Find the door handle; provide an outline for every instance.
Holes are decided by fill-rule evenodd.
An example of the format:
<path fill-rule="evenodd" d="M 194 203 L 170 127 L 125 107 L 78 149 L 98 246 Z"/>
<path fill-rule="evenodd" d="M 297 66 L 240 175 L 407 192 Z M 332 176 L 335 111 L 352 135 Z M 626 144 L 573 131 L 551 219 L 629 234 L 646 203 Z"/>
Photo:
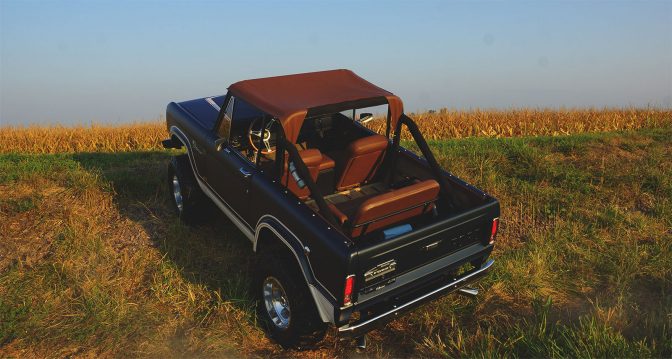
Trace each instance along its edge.
<path fill-rule="evenodd" d="M 247 171 L 243 168 L 241 168 L 243 167 L 239 168 L 239 172 L 243 175 L 244 178 L 247 178 L 251 176 L 252 174 L 251 172 Z"/>

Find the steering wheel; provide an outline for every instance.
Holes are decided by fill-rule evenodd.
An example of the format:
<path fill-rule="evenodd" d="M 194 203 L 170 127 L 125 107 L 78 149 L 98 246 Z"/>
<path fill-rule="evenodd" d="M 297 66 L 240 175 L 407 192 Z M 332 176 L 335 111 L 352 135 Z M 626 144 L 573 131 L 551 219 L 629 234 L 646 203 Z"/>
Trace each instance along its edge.
<path fill-rule="evenodd" d="M 263 128 L 261 128 L 261 122 L 263 118 L 259 117 L 251 121 L 248 131 L 248 140 L 251 147 L 256 151 L 260 149 L 254 143 L 260 139 L 261 139 L 263 143 L 265 148 L 261 149 L 261 154 L 270 154 L 275 152 L 275 146 L 271 144 L 272 136 L 272 132 L 271 130 L 277 121 L 274 119 L 269 120 Z"/>

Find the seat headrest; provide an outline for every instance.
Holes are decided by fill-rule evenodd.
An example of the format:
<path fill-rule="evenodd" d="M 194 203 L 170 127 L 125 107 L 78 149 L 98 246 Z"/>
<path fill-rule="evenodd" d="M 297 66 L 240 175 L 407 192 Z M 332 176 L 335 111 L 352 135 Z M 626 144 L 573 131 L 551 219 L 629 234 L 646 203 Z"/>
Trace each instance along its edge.
<path fill-rule="evenodd" d="M 348 151 L 352 153 L 366 153 L 378 151 L 382 151 L 386 149 L 388 144 L 388 140 L 385 136 L 379 135 L 373 135 L 364 137 L 354 141 L 348 146 Z"/>

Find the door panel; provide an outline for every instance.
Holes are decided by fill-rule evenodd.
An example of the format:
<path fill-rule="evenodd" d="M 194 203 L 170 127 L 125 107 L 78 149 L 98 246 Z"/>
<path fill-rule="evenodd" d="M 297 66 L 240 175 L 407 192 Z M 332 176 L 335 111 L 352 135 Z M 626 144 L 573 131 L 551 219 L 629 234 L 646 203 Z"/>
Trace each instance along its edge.
<path fill-rule="evenodd" d="M 256 174 L 256 169 L 252 164 L 233 148 L 229 146 L 225 146 L 219 151 L 214 151 L 209 154 L 207 166 L 209 170 L 208 184 L 229 207 L 235 213 L 252 229 L 254 225 L 251 213 L 249 200 L 250 186 L 252 181 L 252 177 Z"/>
<path fill-rule="evenodd" d="M 231 95 L 227 94 L 220 121 L 212 133 L 213 139 L 208 144 L 205 167 L 207 167 L 207 181 L 209 186 L 239 219 L 253 229 L 257 218 L 253 218 L 254 207 L 250 202 L 250 188 L 253 178 L 256 174 L 256 168 L 249 159 L 240 153 L 235 146 L 240 146 L 239 138 L 244 138 L 249 126 L 249 116 L 264 116 L 257 110 L 251 111 L 245 102 Z M 216 141 L 223 141 L 221 147 L 216 145 Z"/>

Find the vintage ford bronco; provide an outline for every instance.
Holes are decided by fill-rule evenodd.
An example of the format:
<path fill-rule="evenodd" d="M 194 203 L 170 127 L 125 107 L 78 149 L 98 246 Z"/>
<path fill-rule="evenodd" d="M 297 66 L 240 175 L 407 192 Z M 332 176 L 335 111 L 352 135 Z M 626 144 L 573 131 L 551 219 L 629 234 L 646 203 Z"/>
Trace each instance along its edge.
<path fill-rule="evenodd" d="M 162 142 L 166 148 L 185 148 L 187 154 L 173 157 L 169 166 L 168 182 L 178 216 L 186 222 L 198 221 L 212 202 L 229 218 L 252 243 L 252 248 L 258 257 L 253 290 L 258 299 L 258 314 L 273 339 L 286 346 L 298 346 L 321 339 L 329 323 L 335 325 L 340 335 L 361 338 L 366 332 L 426 302 L 457 290 L 469 293 L 476 292 L 463 287 L 488 272 L 494 261 L 489 259 L 497 231 L 500 204 L 496 199 L 441 169 L 415 123 L 403 113 L 402 102 L 397 96 L 370 83 L 348 70 L 334 70 L 240 81 L 230 86 L 226 95 L 168 104 L 166 117 L 170 138 Z M 374 118 L 371 113 L 357 112 L 375 106 L 387 108 L 387 117 L 380 116 L 385 135 L 375 133 L 361 124 Z M 409 130 L 422 157 L 399 145 L 402 128 Z"/>

